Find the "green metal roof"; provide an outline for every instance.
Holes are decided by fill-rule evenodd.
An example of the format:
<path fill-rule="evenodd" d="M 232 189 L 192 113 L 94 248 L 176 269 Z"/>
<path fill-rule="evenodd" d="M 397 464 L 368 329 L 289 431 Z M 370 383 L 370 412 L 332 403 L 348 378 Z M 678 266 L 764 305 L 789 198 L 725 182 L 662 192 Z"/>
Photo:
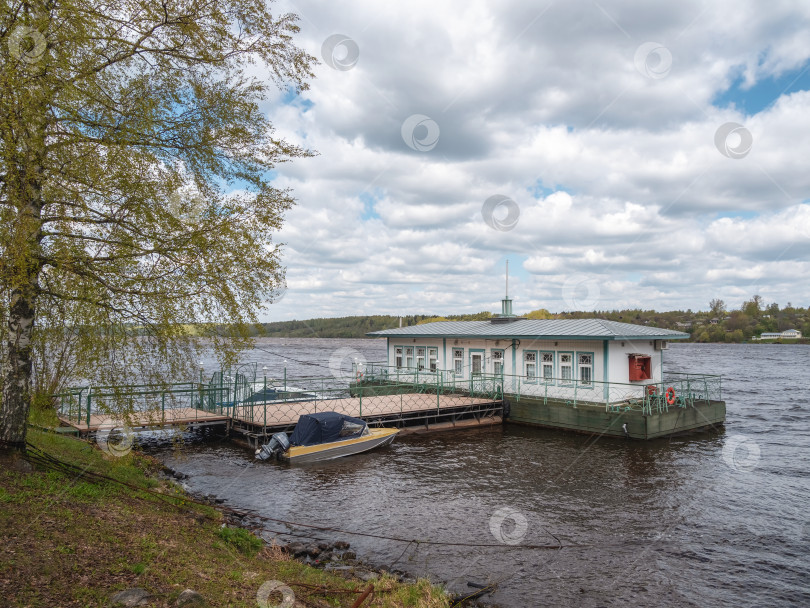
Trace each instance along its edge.
<path fill-rule="evenodd" d="M 559 319 L 537 320 L 520 319 L 509 322 L 473 321 L 444 321 L 366 333 L 369 336 L 415 338 L 419 337 L 450 338 L 519 339 L 591 339 L 605 340 L 658 339 L 673 340 L 689 338 L 688 333 L 654 327 L 597 319 Z"/>

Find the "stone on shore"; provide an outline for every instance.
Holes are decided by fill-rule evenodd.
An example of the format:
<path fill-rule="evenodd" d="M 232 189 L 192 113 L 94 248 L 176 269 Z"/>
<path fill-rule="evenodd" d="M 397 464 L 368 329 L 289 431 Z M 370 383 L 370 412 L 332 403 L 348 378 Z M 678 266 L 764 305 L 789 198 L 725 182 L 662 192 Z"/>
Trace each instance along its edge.
<path fill-rule="evenodd" d="M 131 588 L 117 593 L 111 597 L 111 603 L 115 606 L 122 606 L 126 608 L 146 605 L 150 594 L 145 589 L 139 588 Z"/>
<path fill-rule="evenodd" d="M 191 589 L 186 589 L 177 597 L 176 606 L 181 607 L 202 607 L 207 605 L 203 596 L 197 592 Z"/>

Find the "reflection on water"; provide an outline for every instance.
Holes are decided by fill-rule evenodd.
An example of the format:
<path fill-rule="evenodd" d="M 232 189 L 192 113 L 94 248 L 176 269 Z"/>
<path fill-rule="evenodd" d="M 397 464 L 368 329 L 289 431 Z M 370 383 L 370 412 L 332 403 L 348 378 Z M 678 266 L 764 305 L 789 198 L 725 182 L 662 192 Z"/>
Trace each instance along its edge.
<path fill-rule="evenodd" d="M 808 347 L 769 345 L 674 345 L 666 354 L 671 371 L 700 371 L 723 374 L 728 416 L 725 432 L 645 442 L 603 439 L 513 425 L 495 428 L 400 438 L 390 448 L 345 459 L 302 466 L 253 461 L 251 453 L 222 440 L 188 445 L 181 450 L 160 449 L 169 465 L 189 475 L 191 489 L 226 498 L 231 505 L 277 518 L 404 538 L 491 546 L 415 545 L 336 534 L 328 538 L 348 538 L 362 558 L 448 583 L 455 592 L 468 590 L 467 581 L 502 583 L 489 601 L 501 606 L 563 605 L 568 606 L 810 606 L 810 509 L 810 478 L 807 451 L 810 435 Z M 384 342 L 355 340 L 289 340 L 262 340 L 265 351 L 251 353 L 257 362 L 277 370 L 286 355 L 289 374 L 313 374 L 306 362 L 323 363 L 339 348 L 359 350 L 368 360 L 384 359 Z M 736 469 L 722 451 L 727 442 L 740 435 L 755 443 L 761 454 L 750 470 Z M 527 545 L 559 545 L 559 550 L 525 549 Z M 517 538 L 515 546 L 498 542 Z M 284 531 L 280 523 L 268 528 Z"/>

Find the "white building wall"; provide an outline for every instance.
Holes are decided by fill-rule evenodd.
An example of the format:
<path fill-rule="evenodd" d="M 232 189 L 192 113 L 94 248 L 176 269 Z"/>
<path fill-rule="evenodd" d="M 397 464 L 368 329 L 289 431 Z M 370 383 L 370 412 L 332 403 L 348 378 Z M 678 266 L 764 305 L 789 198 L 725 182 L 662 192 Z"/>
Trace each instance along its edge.
<path fill-rule="evenodd" d="M 626 341 L 609 341 L 609 378 L 611 383 L 617 383 L 640 387 L 637 391 L 627 386 L 611 386 L 610 401 L 619 401 L 631 397 L 637 397 L 643 395 L 643 387 L 648 384 L 657 383 L 661 381 L 663 370 L 663 350 L 655 350 L 655 340 L 630 340 Z M 651 356 L 651 379 L 633 382 L 629 381 L 629 356 L 632 352 Z"/>
<path fill-rule="evenodd" d="M 662 350 L 655 350 L 655 342 L 650 340 L 624 341 L 607 341 L 608 349 L 607 367 L 605 359 L 605 340 L 519 340 L 514 349 L 511 339 L 499 340 L 440 338 L 390 338 L 388 345 L 388 359 L 392 374 L 396 363 L 396 351 L 398 347 L 414 349 L 414 366 L 416 361 L 416 348 L 438 348 L 438 369 L 450 371 L 454 370 L 453 349 L 463 349 L 462 370 L 461 375 L 445 374 L 445 381 L 465 382 L 470 380 L 470 351 L 484 351 L 484 373 L 493 374 L 492 350 L 504 350 L 504 391 L 513 392 L 519 389 L 522 394 L 543 397 L 602 402 L 606 400 L 614 401 L 643 396 L 644 385 L 660 381 L 662 374 Z M 571 353 L 573 358 L 573 378 L 579 379 L 578 357 L 581 353 L 592 356 L 592 384 L 588 386 L 578 382 L 576 387 L 562 381 L 559 366 L 561 353 Z M 642 353 L 651 355 L 652 380 L 629 383 L 629 353 Z M 552 352 L 554 356 L 554 382 L 546 383 L 541 380 L 541 352 Z M 532 382 L 525 377 L 524 354 L 529 351 L 537 353 L 536 364 L 536 379 Z M 612 383 L 621 383 L 630 386 L 610 386 L 610 393 L 607 386 L 603 384 L 606 380 Z M 407 370 L 402 370 L 401 374 L 408 375 Z"/>
<path fill-rule="evenodd" d="M 522 395 L 601 402 L 627 398 L 629 389 L 620 387 L 609 394 L 604 381 L 628 383 L 628 353 L 648 353 L 652 355 L 653 378 L 661 378 L 661 362 L 660 351 L 654 351 L 653 342 L 608 342 L 607 379 L 605 375 L 605 342 L 601 340 L 518 340 L 513 348 L 511 339 L 501 340 L 439 338 L 390 338 L 388 344 L 388 361 L 391 368 L 390 373 L 396 374 L 404 380 L 412 375 L 406 368 L 405 349 L 414 349 L 412 362 L 415 367 L 417 348 L 425 348 L 426 355 L 430 347 L 438 348 L 438 370 L 445 370 L 444 382 L 469 382 L 471 374 L 471 352 L 484 351 L 484 374 L 494 374 L 492 350 L 502 350 L 504 355 L 504 392 L 515 392 L 519 390 Z M 586 354 L 591 357 L 591 384 L 564 382 L 561 377 L 559 356 L 563 353 L 571 353 L 574 379 L 579 379 L 579 355 Z M 543 382 L 541 360 L 544 352 L 553 353 L 554 367 L 552 382 Z M 535 379 L 526 379 L 524 355 L 527 351 L 535 353 Z M 463 349 L 461 374 L 454 374 L 454 349 Z M 397 347 L 403 349 L 403 369 L 395 371 Z M 425 369 L 419 372 L 421 378 L 429 372 L 429 364 L 426 358 Z M 638 391 L 632 391 L 640 395 L 646 382 L 640 382 Z"/>
<path fill-rule="evenodd" d="M 604 401 L 605 375 L 604 343 L 600 340 L 527 340 L 523 339 L 516 351 L 516 374 L 520 379 L 519 389 L 522 395 L 562 399 L 573 399 L 600 402 Z M 580 355 L 588 355 L 591 359 L 591 383 L 569 382 L 562 379 L 560 364 L 562 353 L 570 353 L 573 366 L 572 375 L 575 380 L 580 379 L 579 360 Z M 543 352 L 553 353 L 554 364 L 553 381 L 547 382 L 542 379 L 541 360 Z M 532 381 L 526 377 L 524 355 L 528 352 L 537 352 L 537 379 Z"/>

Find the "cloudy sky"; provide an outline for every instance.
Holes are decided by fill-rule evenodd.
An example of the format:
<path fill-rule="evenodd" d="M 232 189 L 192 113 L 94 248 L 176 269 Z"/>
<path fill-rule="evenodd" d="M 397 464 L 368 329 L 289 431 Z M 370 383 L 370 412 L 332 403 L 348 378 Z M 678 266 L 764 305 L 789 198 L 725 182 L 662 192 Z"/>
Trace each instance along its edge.
<path fill-rule="evenodd" d="M 503 295 L 505 260 L 510 264 L 510 293 L 517 313 L 543 307 L 555 312 L 633 307 L 705 310 L 716 296 L 733 308 L 757 292 L 768 302 L 810 304 L 810 4 L 794 2 L 699 1 L 639 3 L 614 1 L 382 2 L 302 0 L 276 3 L 274 11 L 300 14 L 300 45 L 321 60 L 310 90 L 298 97 L 280 92 L 264 106 L 281 136 L 318 152 L 319 156 L 279 166 L 276 185 L 292 188 L 298 201 L 278 239 L 285 243 L 288 290 L 266 315 L 267 320 L 374 314 L 497 312 Z"/>

